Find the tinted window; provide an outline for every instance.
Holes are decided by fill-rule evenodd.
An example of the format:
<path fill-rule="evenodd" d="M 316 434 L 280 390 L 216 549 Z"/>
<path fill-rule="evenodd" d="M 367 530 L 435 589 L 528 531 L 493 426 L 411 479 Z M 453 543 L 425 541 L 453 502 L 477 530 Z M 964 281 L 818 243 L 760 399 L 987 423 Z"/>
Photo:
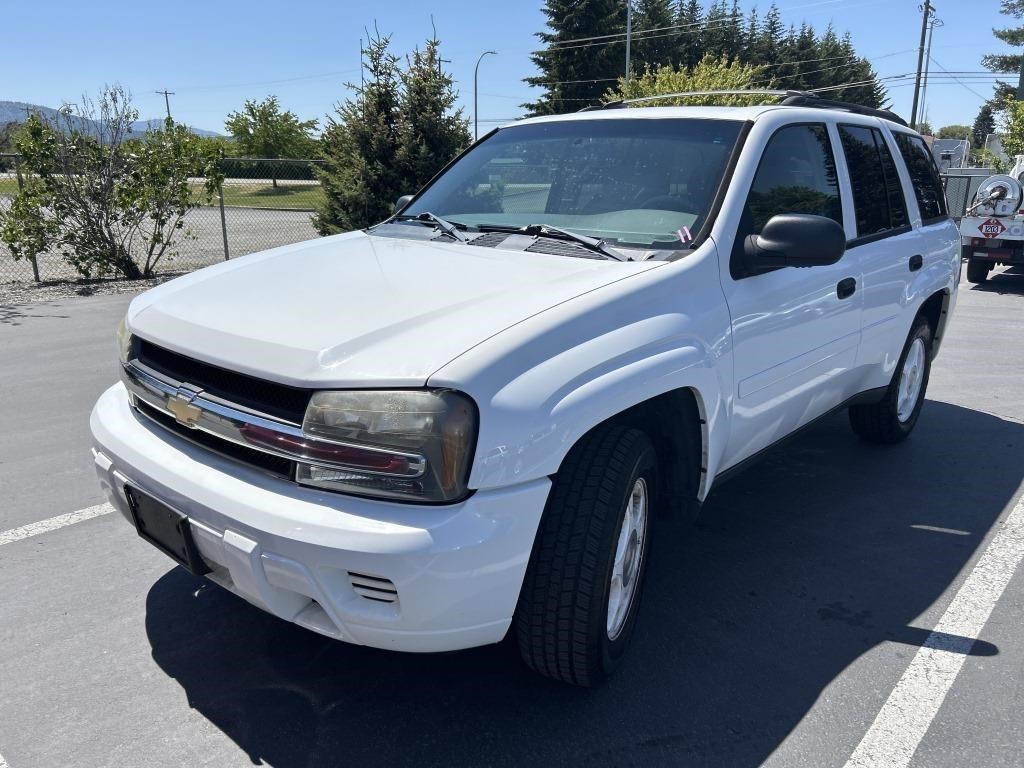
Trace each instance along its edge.
<path fill-rule="evenodd" d="M 671 248 L 685 248 L 686 232 L 695 236 L 710 214 L 714 197 L 722 179 L 742 124 L 735 121 L 686 119 L 608 119 L 537 123 L 505 127 L 466 153 L 414 201 L 404 214 L 413 215 L 428 211 L 471 227 L 493 225 L 511 227 L 546 224 L 603 238 L 614 245 Z"/>
<path fill-rule="evenodd" d="M 749 193 L 743 216 L 739 241 L 747 235 L 759 233 L 770 218 L 781 213 L 803 213 L 824 216 L 843 224 L 835 164 L 825 125 L 795 125 L 778 130 L 767 144 Z"/>
<path fill-rule="evenodd" d="M 866 236 L 906 226 L 908 221 L 905 203 L 894 160 L 879 130 L 862 126 L 840 125 L 839 131 L 848 167 L 853 194 L 858 236 Z"/>
<path fill-rule="evenodd" d="M 907 166 L 923 221 L 944 217 L 948 213 L 942 185 L 931 154 L 921 138 L 896 132 L 895 138 L 903 158 Z"/>

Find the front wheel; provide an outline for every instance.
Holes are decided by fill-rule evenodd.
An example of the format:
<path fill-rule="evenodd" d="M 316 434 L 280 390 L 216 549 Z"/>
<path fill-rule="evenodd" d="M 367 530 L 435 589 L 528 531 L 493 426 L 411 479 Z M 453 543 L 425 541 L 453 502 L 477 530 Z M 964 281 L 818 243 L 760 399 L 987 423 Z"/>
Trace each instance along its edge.
<path fill-rule="evenodd" d="M 653 517 L 651 507 L 657 488 L 655 449 L 642 431 L 620 425 L 605 425 L 582 439 L 566 458 L 554 482 L 529 563 L 514 622 L 521 655 L 528 666 L 546 676 L 575 685 L 590 686 L 600 683 L 614 670 L 626 650 L 635 621 L 644 578 Z"/>
<path fill-rule="evenodd" d="M 902 441 L 911 433 L 919 416 L 924 400 L 930 373 L 932 342 L 932 329 L 925 318 L 918 316 L 913 326 L 884 399 L 878 403 L 855 405 L 849 408 L 850 424 L 856 434 L 869 442 L 890 444 Z"/>

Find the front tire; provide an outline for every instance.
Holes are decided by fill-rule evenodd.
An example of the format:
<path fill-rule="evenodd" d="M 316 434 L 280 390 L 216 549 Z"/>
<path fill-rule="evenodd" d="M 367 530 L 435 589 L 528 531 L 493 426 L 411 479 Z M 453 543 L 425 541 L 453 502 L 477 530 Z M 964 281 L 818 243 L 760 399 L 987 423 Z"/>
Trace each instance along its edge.
<path fill-rule="evenodd" d="M 849 407 L 850 426 L 858 436 L 867 441 L 882 444 L 894 444 L 907 438 L 914 428 L 923 404 L 930 375 L 932 344 L 932 330 L 926 319 L 919 316 L 915 321 L 885 396 L 879 403 L 856 405 Z"/>
<path fill-rule="evenodd" d="M 986 282 L 993 266 L 991 262 L 972 257 L 968 259 L 967 272 L 967 280 L 972 283 L 979 284 Z"/>
<path fill-rule="evenodd" d="M 644 432 L 621 425 L 603 425 L 581 440 L 567 456 L 555 480 L 535 542 L 514 619 L 519 648 L 525 663 L 540 674 L 575 685 L 588 686 L 599 684 L 612 672 L 625 653 L 635 622 L 643 582 L 654 515 L 651 506 L 657 489 L 656 460 L 653 445 Z"/>

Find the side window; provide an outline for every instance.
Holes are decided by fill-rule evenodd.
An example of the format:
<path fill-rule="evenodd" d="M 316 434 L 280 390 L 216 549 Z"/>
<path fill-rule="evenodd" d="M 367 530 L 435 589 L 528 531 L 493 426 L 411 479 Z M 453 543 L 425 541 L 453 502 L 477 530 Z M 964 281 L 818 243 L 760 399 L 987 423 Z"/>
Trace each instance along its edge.
<path fill-rule="evenodd" d="M 894 132 L 895 140 L 908 169 L 923 221 L 925 222 L 945 217 L 948 212 L 942 184 L 932 156 L 923 140 L 916 136 Z"/>
<path fill-rule="evenodd" d="M 738 243 L 751 234 L 759 234 L 769 219 L 778 214 L 789 213 L 805 213 L 828 217 L 842 225 L 842 213 L 834 158 L 825 124 L 801 124 L 782 128 L 773 135 L 766 146 L 748 196 L 741 222 Z"/>
<path fill-rule="evenodd" d="M 909 222 L 906 207 L 895 163 L 880 131 L 870 127 L 851 125 L 840 125 L 838 129 L 847 163 L 853 194 L 858 238 L 884 232 L 906 226 Z"/>

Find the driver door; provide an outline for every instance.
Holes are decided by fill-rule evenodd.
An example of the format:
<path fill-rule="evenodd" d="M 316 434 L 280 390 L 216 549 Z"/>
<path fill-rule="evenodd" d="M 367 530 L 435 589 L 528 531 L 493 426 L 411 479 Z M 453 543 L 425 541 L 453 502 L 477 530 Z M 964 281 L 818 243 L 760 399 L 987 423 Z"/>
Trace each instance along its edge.
<path fill-rule="evenodd" d="M 723 460 L 723 469 L 742 461 L 843 402 L 850 395 L 861 332 L 861 295 L 855 257 L 846 254 L 837 264 L 804 268 L 784 267 L 767 273 L 743 276 L 742 264 L 745 237 L 758 234 L 772 216 L 783 213 L 806 213 L 826 216 L 843 225 L 843 211 L 833 143 L 825 123 L 791 124 L 778 129 L 767 142 L 747 197 L 732 250 L 729 273 L 721 276 L 731 316 L 734 357 L 733 426 Z"/>

